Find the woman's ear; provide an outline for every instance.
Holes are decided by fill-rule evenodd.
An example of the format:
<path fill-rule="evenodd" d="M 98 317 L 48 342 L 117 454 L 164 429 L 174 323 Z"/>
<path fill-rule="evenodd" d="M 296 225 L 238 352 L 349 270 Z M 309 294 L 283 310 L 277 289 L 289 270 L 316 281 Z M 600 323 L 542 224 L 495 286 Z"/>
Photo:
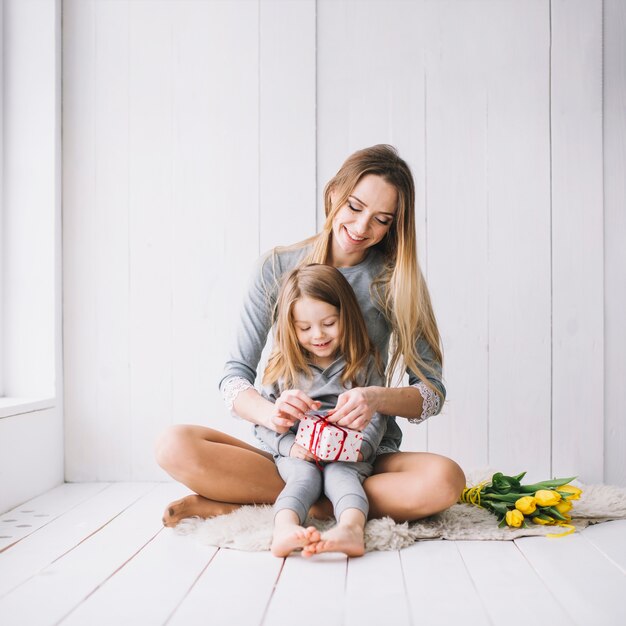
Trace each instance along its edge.
<path fill-rule="evenodd" d="M 336 201 L 338 196 L 337 192 L 335 188 L 330 188 L 329 192 L 329 196 L 331 201 L 331 206 L 334 207 L 336 206 Z"/>

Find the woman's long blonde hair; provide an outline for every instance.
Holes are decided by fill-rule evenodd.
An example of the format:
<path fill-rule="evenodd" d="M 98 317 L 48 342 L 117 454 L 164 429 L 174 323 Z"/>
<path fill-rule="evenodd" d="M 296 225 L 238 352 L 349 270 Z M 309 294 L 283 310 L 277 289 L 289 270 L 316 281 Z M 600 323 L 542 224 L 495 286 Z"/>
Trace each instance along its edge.
<path fill-rule="evenodd" d="M 276 323 L 273 348 L 264 373 L 263 384 L 270 385 L 280 380 L 287 388 L 294 388 L 300 375 L 311 376 L 307 351 L 299 344 L 294 323 L 293 310 L 295 303 L 303 297 L 328 303 L 338 310 L 339 338 L 339 352 L 344 356 L 346 363 L 341 379 L 342 384 L 349 382 L 354 386 L 362 385 L 370 354 L 375 356 L 375 350 L 367 331 L 366 324 L 357 299 L 351 286 L 339 270 L 329 265 L 317 264 L 310 264 L 293 270 L 284 278 L 278 295 L 275 312 Z"/>
<path fill-rule="evenodd" d="M 327 184 L 324 191 L 324 203 L 326 220 L 320 233 L 302 244 L 312 243 L 312 250 L 302 263 L 327 263 L 331 249 L 333 218 L 345 204 L 358 183 L 366 174 L 379 176 L 396 189 L 398 197 L 396 212 L 391 228 L 384 238 L 375 246 L 384 254 L 386 268 L 372 285 L 372 292 L 391 324 L 392 330 L 390 354 L 386 373 L 388 383 L 392 384 L 393 374 L 398 366 L 409 367 L 426 385 L 439 394 L 439 390 L 430 384 L 424 373 L 431 371 L 416 349 L 417 340 L 424 340 L 432 351 L 434 358 L 442 364 L 443 358 L 440 336 L 426 283 L 418 263 L 415 230 L 415 187 L 413 177 L 407 164 L 390 145 L 380 144 L 356 152 L 347 159 L 337 173 Z"/>

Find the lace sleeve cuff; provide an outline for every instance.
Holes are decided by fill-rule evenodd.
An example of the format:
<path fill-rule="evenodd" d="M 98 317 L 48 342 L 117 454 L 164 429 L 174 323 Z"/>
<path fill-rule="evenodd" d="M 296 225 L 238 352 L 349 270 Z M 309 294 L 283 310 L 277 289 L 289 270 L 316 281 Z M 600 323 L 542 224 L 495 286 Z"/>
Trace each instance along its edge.
<path fill-rule="evenodd" d="M 418 389 L 423 399 L 423 406 L 421 415 L 416 418 L 410 418 L 407 420 L 411 423 L 418 424 L 424 421 L 433 415 L 437 414 L 440 408 L 441 402 L 439 395 L 422 382 L 420 382 L 410 386 Z"/>
<path fill-rule="evenodd" d="M 222 395 L 226 405 L 232 416 L 239 417 L 234 411 L 233 405 L 235 400 L 239 393 L 254 386 L 246 379 L 242 377 L 231 377 L 223 385 L 221 391 L 222 391 Z"/>

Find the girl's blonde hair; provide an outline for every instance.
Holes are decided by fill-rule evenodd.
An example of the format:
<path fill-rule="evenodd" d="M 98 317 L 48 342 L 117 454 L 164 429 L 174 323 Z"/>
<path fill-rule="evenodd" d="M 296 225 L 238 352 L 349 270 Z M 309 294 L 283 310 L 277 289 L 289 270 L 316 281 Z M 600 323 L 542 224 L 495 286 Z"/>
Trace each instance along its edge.
<path fill-rule="evenodd" d="M 357 184 L 364 176 L 373 175 L 379 176 L 396 189 L 398 197 L 395 217 L 388 233 L 376 246 L 385 257 L 385 269 L 372 285 L 372 295 L 380 305 L 392 327 L 389 361 L 387 368 L 387 383 L 392 384 L 393 373 L 399 366 L 408 367 L 427 385 L 439 395 L 439 390 L 430 384 L 424 373 L 433 371 L 421 357 L 416 348 L 417 340 L 426 341 L 437 361 L 443 362 L 440 336 L 426 283 L 418 263 L 415 228 L 415 187 L 413 177 L 407 164 L 390 145 L 380 144 L 356 152 L 347 159 L 337 173 L 327 184 L 324 191 L 324 204 L 326 220 L 320 233 L 301 244 L 312 244 L 312 250 L 302 262 L 307 263 L 328 263 L 331 246 L 333 221 L 338 211 L 345 205 Z"/>
<path fill-rule="evenodd" d="M 311 376 L 306 350 L 299 343 L 294 325 L 293 310 L 295 303 L 303 297 L 328 303 L 338 310 L 339 338 L 339 351 L 344 356 L 346 363 L 341 379 L 342 384 L 349 382 L 355 387 L 362 383 L 362 376 L 366 370 L 369 357 L 376 352 L 368 335 L 365 321 L 355 294 L 350 285 L 340 271 L 331 266 L 320 264 L 311 264 L 294 269 L 286 275 L 279 292 L 275 310 L 276 323 L 273 348 L 264 373 L 263 384 L 270 385 L 280 380 L 288 388 L 296 386 L 299 375 Z"/>

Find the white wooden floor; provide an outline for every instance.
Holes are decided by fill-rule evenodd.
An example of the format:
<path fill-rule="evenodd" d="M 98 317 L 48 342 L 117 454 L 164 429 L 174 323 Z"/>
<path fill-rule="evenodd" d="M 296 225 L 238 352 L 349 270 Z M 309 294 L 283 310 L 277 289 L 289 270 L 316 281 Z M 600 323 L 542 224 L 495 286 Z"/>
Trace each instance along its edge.
<path fill-rule="evenodd" d="M 282 561 L 266 553 L 246 553 L 204 546 L 161 526 L 161 514 L 166 502 L 187 492 L 175 484 L 66 484 L 0 516 L 0 624 L 4 626 L 65 624 L 85 626 L 104 625 L 200 624 L 223 625 L 381 625 L 482 624 L 616 625 L 626 625 L 626 521 L 604 523 L 563 539 L 525 538 L 512 542 L 472 542 L 424 541 L 400 552 L 374 552 L 355 560 L 331 555 L 305 560 L 296 555 Z"/>

